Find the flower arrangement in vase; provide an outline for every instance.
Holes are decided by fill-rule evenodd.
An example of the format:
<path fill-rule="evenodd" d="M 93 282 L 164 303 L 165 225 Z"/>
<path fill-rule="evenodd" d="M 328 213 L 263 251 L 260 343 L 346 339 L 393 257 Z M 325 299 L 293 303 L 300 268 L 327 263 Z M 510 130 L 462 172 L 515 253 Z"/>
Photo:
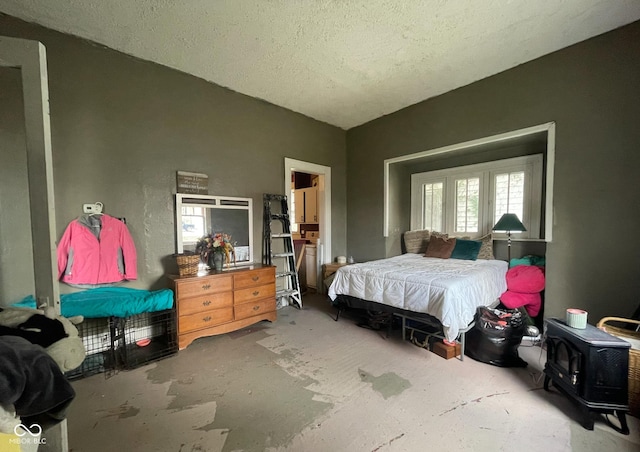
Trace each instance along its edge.
<path fill-rule="evenodd" d="M 221 233 L 209 233 L 199 239 L 196 245 L 196 252 L 199 253 L 203 262 L 209 265 L 210 268 L 215 268 L 216 271 L 220 271 L 225 261 L 230 265 L 232 261 L 235 263 L 235 259 L 234 242 L 229 234 Z"/>

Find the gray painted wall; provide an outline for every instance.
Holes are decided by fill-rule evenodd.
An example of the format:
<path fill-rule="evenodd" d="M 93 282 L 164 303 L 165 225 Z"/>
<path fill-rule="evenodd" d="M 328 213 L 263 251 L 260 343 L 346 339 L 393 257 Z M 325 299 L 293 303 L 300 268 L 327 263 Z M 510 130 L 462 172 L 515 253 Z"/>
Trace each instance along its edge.
<path fill-rule="evenodd" d="M 137 247 L 139 279 L 127 287 L 153 289 L 167 286 L 165 271 L 175 271 L 174 195 L 176 187 L 176 170 L 208 173 L 210 194 L 254 198 L 254 216 L 255 260 L 261 261 L 262 213 L 262 193 L 283 193 L 284 158 L 288 157 L 332 167 L 332 255 L 346 254 L 346 164 L 345 131 L 167 68 L 139 60 L 97 45 L 0 14 L 0 35 L 38 40 L 46 46 L 48 61 L 57 229 L 59 238 L 69 222 L 81 214 L 83 202 L 104 202 L 104 213 L 125 218 Z M 3 160 L 25 152 L 21 110 L 10 106 L 20 104 L 21 92 L 8 69 L 0 74 L 0 89 L 2 96 L 0 140 Z M 19 206 L 12 201 L 26 192 L 26 172 L 16 160 L 15 178 L 21 179 L 22 188 L 4 177 L 0 181 L 2 227 L 12 234 L 0 236 L 3 251 L 17 243 L 25 245 L 24 254 L 31 255 L 22 236 L 22 218 L 4 214 Z M 0 293 L 0 304 L 7 304 L 32 291 L 33 283 L 27 275 L 8 281 L 16 273 L 9 271 L 3 252 Z M 32 263 L 17 256 L 16 266 L 27 269 Z M 71 289 L 61 286 L 63 292 Z"/>
<path fill-rule="evenodd" d="M 386 241 L 382 237 L 383 215 L 383 160 L 554 121 L 557 125 L 555 170 L 553 242 L 546 244 L 547 278 L 545 315 L 563 317 L 567 307 L 579 307 L 589 311 L 589 321 L 594 324 L 605 315 L 630 316 L 640 302 L 640 236 L 636 233 L 640 218 L 640 202 L 637 179 L 640 168 L 640 126 L 640 21 L 394 113 L 348 131 L 348 253 L 361 261 L 385 256 L 387 241 L 398 241 L 393 235 Z"/>

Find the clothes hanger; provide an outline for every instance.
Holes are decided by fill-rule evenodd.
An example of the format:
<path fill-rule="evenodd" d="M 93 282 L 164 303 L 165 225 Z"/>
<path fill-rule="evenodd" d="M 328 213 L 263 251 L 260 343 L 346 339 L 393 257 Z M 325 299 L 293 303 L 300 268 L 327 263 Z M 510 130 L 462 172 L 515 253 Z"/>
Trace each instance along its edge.
<path fill-rule="evenodd" d="M 103 207 L 103 203 L 99 202 L 95 202 L 95 207 L 93 212 L 92 215 L 96 215 L 101 216 L 104 214 L 102 213 Z"/>

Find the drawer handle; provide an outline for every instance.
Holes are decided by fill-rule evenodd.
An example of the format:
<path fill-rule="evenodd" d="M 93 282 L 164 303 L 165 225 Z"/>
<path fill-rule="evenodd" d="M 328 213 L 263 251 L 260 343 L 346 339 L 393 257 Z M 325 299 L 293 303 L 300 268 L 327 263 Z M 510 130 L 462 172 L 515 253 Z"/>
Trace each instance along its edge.
<path fill-rule="evenodd" d="M 203 286 L 202 284 L 202 288 L 203 290 L 207 290 L 212 286 L 209 284 L 204 284 Z"/>
<path fill-rule="evenodd" d="M 252 279 L 255 283 L 257 281 L 261 278 L 258 276 L 253 276 Z"/>
<path fill-rule="evenodd" d="M 209 300 L 203 301 L 203 306 L 209 306 L 211 303 L 211 301 Z"/>
<path fill-rule="evenodd" d="M 253 294 L 253 296 L 256 296 L 260 294 L 260 292 L 258 291 L 254 291 Z"/>
<path fill-rule="evenodd" d="M 260 306 L 254 306 L 253 309 L 254 311 L 258 311 L 260 308 Z"/>
<path fill-rule="evenodd" d="M 211 319 L 211 316 L 207 316 L 203 318 L 204 323 L 205 322 L 207 322 L 211 321 L 212 317 Z"/>

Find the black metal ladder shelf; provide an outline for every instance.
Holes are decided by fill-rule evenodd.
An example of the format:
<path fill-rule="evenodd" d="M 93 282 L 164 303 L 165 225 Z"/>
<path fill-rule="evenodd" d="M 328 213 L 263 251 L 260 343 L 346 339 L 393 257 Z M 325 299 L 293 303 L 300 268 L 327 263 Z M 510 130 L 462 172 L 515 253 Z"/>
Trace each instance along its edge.
<path fill-rule="evenodd" d="M 277 290 L 276 295 L 278 299 L 288 298 L 288 303 L 300 308 L 302 307 L 302 300 L 296 263 L 295 252 L 288 209 L 287 195 L 271 194 L 263 194 L 263 265 L 273 265 L 276 258 L 282 265 L 276 265 L 276 278 L 281 278 L 284 286 Z"/>

